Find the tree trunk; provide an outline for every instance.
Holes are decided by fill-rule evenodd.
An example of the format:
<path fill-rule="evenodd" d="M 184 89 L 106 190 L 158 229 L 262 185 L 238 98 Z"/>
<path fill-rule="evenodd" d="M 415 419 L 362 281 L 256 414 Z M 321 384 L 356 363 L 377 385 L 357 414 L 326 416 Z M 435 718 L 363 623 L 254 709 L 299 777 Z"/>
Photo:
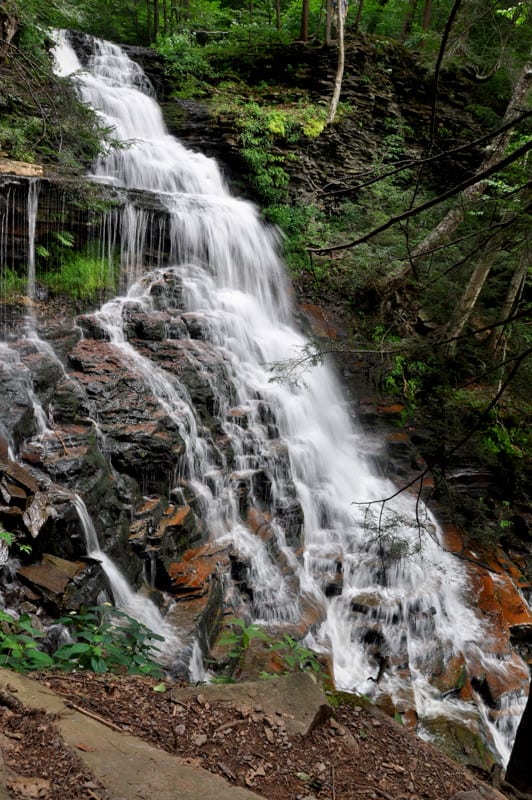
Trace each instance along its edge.
<path fill-rule="evenodd" d="M 281 31 L 281 9 L 280 0 L 275 0 L 275 9 L 276 23 L 276 27 L 277 31 Z"/>
<path fill-rule="evenodd" d="M 300 28 L 300 32 L 299 37 L 300 41 L 305 42 L 308 40 L 309 30 L 309 0 L 302 0 L 302 7 Z"/>
<path fill-rule="evenodd" d="M 477 300 L 492 267 L 498 251 L 496 247 L 493 247 L 481 256 L 474 269 L 467 286 L 460 299 L 452 315 L 451 320 L 445 330 L 444 334 L 444 338 L 453 340 L 460 336 L 476 304 Z M 451 351 L 454 351 L 456 343 L 451 340 L 450 347 Z"/>
<path fill-rule="evenodd" d="M 333 11 L 332 0 L 326 0 L 326 20 L 325 41 L 325 45 L 329 48 L 332 44 L 332 29 Z"/>
<path fill-rule="evenodd" d="M 516 737 L 506 772 L 505 780 L 521 792 L 528 794 L 532 793 L 532 760 L 530 756 L 530 744 L 532 741 L 532 691 L 529 690 L 529 694 L 527 704 L 517 731 Z"/>
<path fill-rule="evenodd" d="M 428 31 L 430 26 L 431 17 L 432 11 L 432 0 L 425 0 L 422 17 L 422 28 L 424 32 Z"/>
<path fill-rule="evenodd" d="M 334 121 L 341 92 L 345 61 L 344 42 L 344 17 L 347 7 L 344 7 L 344 0 L 337 0 L 337 21 L 338 43 L 338 61 L 334 89 L 326 124 L 330 124 Z"/>
<path fill-rule="evenodd" d="M 6 57 L 11 43 L 19 28 L 19 21 L 15 14 L 9 8 L 1 9 L 0 7 L 0 59 Z"/>
<path fill-rule="evenodd" d="M 517 309 L 525 287 L 526 283 L 530 260 L 530 255 L 526 242 L 519 262 L 512 276 L 506 297 L 502 307 L 501 316 L 502 320 L 508 320 L 514 315 Z M 508 337 L 506 326 L 494 328 L 490 336 L 488 344 L 494 360 L 498 357 L 499 353 L 505 349 Z"/>
<path fill-rule="evenodd" d="M 160 21 L 159 0 L 153 0 L 153 38 L 155 42 L 159 33 Z"/>
<path fill-rule="evenodd" d="M 354 23 L 353 28 L 355 32 L 358 32 L 360 25 L 361 18 L 364 4 L 364 0 L 359 0 L 356 16 Z"/>
<path fill-rule="evenodd" d="M 409 0 L 407 11 L 404 19 L 401 32 L 400 41 L 403 42 L 411 31 L 413 20 L 415 13 L 417 5 L 418 0 Z"/>
<path fill-rule="evenodd" d="M 150 44 L 152 42 L 151 29 L 151 11 L 150 0 L 146 0 L 146 30 L 147 40 Z"/>
<path fill-rule="evenodd" d="M 466 288 L 462 294 L 446 327 L 443 335 L 445 339 L 453 339 L 460 336 L 469 319 L 491 269 L 499 252 L 503 249 L 511 246 L 522 224 L 527 225 L 530 208 L 530 190 L 526 189 L 520 194 L 521 210 L 515 214 L 508 213 L 504 214 L 501 221 L 502 227 L 492 235 L 481 253 L 472 273 Z M 517 294 L 518 288 L 522 282 L 519 278 L 522 262 L 528 263 L 528 250 L 526 242 L 518 262 L 518 266 L 512 278 L 506 300 L 503 307 L 500 319 L 504 320 L 510 316 L 513 303 Z M 511 288 L 514 280 L 519 280 L 514 292 Z M 455 342 L 451 342 L 450 349 L 454 350 Z"/>

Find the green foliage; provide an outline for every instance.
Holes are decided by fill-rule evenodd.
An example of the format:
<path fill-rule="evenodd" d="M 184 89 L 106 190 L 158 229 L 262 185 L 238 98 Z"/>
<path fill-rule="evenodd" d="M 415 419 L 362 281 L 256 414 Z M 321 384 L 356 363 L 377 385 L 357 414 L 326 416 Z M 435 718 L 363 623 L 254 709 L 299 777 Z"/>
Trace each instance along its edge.
<path fill-rule="evenodd" d="M 17 620 L 0 609 L 0 666 L 9 668 L 19 672 L 24 672 L 32 670 L 50 668 L 53 664 L 53 659 L 39 648 L 39 643 L 45 634 L 32 625 L 29 615 L 23 614 Z"/>
<path fill-rule="evenodd" d="M 179 32 L 175 32 L 168 35 L 160 35 L 155 44 L 155 49 L 165 60 L 165 68 L 169 75 L 181 79 L 191 75 L 198 80 L 202 80 L 206 78 L 212 78 L 214 74 L 205 48 L 197 43 L 196 34 L 189 30 L 184 29 Z"/>
<path fill-rule="evenodd" d="M 27 287 L 27 280 L 19 275 L 14 271 L 6 267 L 4 267 L 0 273 L 0 294 L 7 300 L 14 298 L 17 295 L 25 294 Z"/>
<path fill-rule="evenodd" d="M 62 671 L 89 670 L 97 673 L 114 672 L 147 675 L 157 678 L 163 675 L 162 668 L 153 660 L 156 650 L 155 643 L 163 638 L 155 634 L 145 626 L 118 609 L 108 606 L 95 606 L 75 612 L 56 621 L 68 628 L 73 641 L 60 647 L 52 656 L 39 649 L 45 633 L 32 625 L 30 617 L 25 613 L 17 619 L 0 610 L 0 665 L 21 672 L 40 669 L 58 669 Z"/>
<path fill-rule="evenodd" d="M 41 270 L 39 274 L 40 281 L 56 294 L 64 294 L 77 299 L 85 299 L 94 298 L 115 290 L 117 277 L 112 265 L 109 264 L 108 260 L 85 253 L 76 253 L 72 252 L 64 255 L 57 266 L 47 271 Z M 72 240 L 64 234 L 60 234 L 59 241 L 62 247 L 68 248 L 72 246 Z M 50 258 L 50 253 L 42 248 L 38 253 L 46 259 Z"/>
<path fill-rule="evenodd" d="M 23 13 L 21 9 L 21 26 L 16 42 L 9 50 L 9 58 L 0 63 L 0 84 L 2 88 L 0 111 L 0 149 L 11 158 L 21 161 L 51 163 L 78 173 L 83 172 L 100 151 L 104 141 L 108 138 L 95 112 L 80 102 L 70 81 L 53 75 L 52 59 L 49 49 L 51 43 L 47 36 L 31 17 L 25 5 Z"/>
<path fill-rule="evenodd" d="M 322 211 L 316 206 L 312 204 L 303 204 L 295 202 L 291 204 L 272 205 L 264 210 L 264 216 L 267 221 L 278 226 L 284 234 L 283 243 L 283 255 L 288 268 L 292 275 L 296 276 L 302 272 L 313 269 L 306 249 L 309 241 L 320 241 L 320 231 L 324 223 L 324 216 Z"/>
<path fill-rule="evenodd" d="M 0 525 L 0 542 L 3 542 L 5 546 L 9 549 L 14 547 L 21 553 L 29 554 L 32 550 L 31 545 L 19 541 L 17 535 L 11 532 L 7 531 Z"/>
<path fill-rule="evenodd" d="M 268 641 L 269 637 L 261 627 L 253 623 L 249 624 L 242 619 L 238 618 L 234 618 L 229 621 L 233 629 L 226 632 L 221 638 L 219 643 L 223 646 L 231 646 L 228 655 L 229 658 L 241 660 L 249 648 L 252 641 L 256 639 L 260 639 L 264 641 Z"/>
<path fill-rule="evenodd" d="M 423 378 L 429 370 L 427 363 L 419 360 L 414 360 L 403 353 L 399 353 L 391 358 L 390 366 L 386 372 L 383 382 L 385 390 L 390 393 L 405 398 L 409 403 L 411 410 L 415 408 L 417 397 L 423 386 Z"/>
<path fill-rule="evenodd" d="M 243 619 L 235 618 L 230 621 L 232 628 L 220 638 L 219 644 L 230 648 L 227 656 L 230 661 L 228 674 L 214 678 L 219 682 L 234 682 L 244 662 L 246 654 L 254 640 L 260 640 L 264 642 L 268 651 L 278 653 L 282 660 L 286 673 L 309 671 L 323 677 L 323 670 L 315 653 L 286 633 L 281 640 L 274 638 L 258 625 L 254 623 L 246 623 Z M 263 672 L 259 676 L 264 679 L 272 677 L 271 673 Z"/>
<path fill-rule="evenodd" d="M 271 649 L 276 650 L 281 656 L 287 672 L 311 672 L 323 677 L 324 674 L 323 669 L 315 653 L 311 650 L 289 635 L 285 634 L 280 642 L 273 642 Z"/>
<path fill-rule="evenodd" d="M 80 610 L 58 620 L 58 624 L 65 625 L 74 641 L 59 648 L 53 655 L 54 666 L 64 671 L 70 671 L 74 669 L 88 670 L 98 673 L 121 671 L 131 674 L 149 675 L 153 677 L 162 677 L 163 671 L 153 659 L 156 649 L 155 642 L 163 641 L 163 637 L 152 632 L 144 625 L 117 608 L 104 605 Z"/>
<path fill-rule="evenodd" d="M 506 428 L 499 417 L 495 422 L 486 429 L 483 435 L 482 446 L 487 455 L 494 457 L 497 459 L 504 458 L 510 460 L 521 460 L 526 457 L 527 449 L 529 442 L 529 436 L 523 431 L 514 429 L 510 430 Z"/>

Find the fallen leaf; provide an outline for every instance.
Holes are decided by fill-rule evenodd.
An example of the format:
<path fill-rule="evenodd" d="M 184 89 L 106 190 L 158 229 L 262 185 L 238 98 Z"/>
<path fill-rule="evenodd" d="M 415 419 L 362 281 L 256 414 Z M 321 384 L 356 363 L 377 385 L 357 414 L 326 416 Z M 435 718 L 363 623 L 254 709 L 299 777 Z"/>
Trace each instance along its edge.
<path fill-rule="evenodd" d="M 51 781 L 40 778 L 32 778 L 20 777 L 16 776 L 9 779 L 6 783 L 7 787 L 19 796 L 25 798 L 37 798 L 49 792 L 51 787 Z"/>
<path fill-rule="evenodd" d="M 75 745 L 77 749 L 78 749 L 85 752 L 95 752 L 96 748 L 93 747 L 82 742 L 80 742 Z"/>

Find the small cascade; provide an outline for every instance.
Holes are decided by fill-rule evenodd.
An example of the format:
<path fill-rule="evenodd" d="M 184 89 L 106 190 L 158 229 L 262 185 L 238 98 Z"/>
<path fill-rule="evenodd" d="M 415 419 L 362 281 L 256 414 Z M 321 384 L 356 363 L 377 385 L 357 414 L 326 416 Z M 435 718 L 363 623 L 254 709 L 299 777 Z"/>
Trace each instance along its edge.
<path fill-rule="evenodd" d="M 34 430 L 29 430 L 38 437 L 51 433 L 46 413 L 34 390 L 31 373 L 22 361 L 19 352 L 4 342 L 0 342 L 0 376 L 4 391 L 23 408 L 31 409 L 30 417 L 32 421 L 29 426 L 35 425 Z M 1 420 L 0 425 L 0 434 L 8 442 L 10 450 L 10 458 L 14 459 L 18 446 L 9 433 L 9 428 L 2 425 L 4 421 L 9 424 L 10 420 Z"/>
<path fill-rule="evenodd" d="M 27 213 L 28 223 L 28 229 L 27 274 L 27 295 L 31 305 L 35 299 L 36 284 L 35 261 L 35 242 L 36 224 L 38 208 L 38 201 L 40 186 L 40 182 L 36 179 L 30 179 L 28 187 Z"/>
<path fill-rule="evenodd" d="M 164 620 L 154 603 L 147 598 L 134 592 L 121 572 L 111 558 L 100 549 L 97 533 L 92 520 L 84 502 L 78 494 L 73 500 L 85 537 L 87 552 L 88 556 L 100 562 L 109 583 L 115 605 L 133 618 L 147 626 L 152 632 L 162 637 L 164 641 L 159 645 L 161 662 L 170 665 L 181 648 L 180 640 L 174 628 Z"/>

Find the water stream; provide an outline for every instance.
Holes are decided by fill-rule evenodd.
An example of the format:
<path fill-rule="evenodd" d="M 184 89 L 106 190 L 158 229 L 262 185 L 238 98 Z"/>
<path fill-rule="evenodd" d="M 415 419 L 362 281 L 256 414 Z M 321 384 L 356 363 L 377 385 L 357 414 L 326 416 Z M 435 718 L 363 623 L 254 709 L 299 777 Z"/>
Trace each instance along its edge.
<path fill-rule="evenodd" d="M 490 716 L 479 695 L 475 704 L 444 695 L 430 682 L 435 663 L 445 664 L 458 657 L 471 672 L 515 669 L 515 661 L 500 660 L 469 595 L 467 568 L 444 549 L 436 520 L 406 492 L 383 504 L 397 489 L 391 482 L 372 472 L 362 455 L 369 446 L 349 411 L 333 371 L 325 365 L 310 366 L 300 386 L 272 380 L 271 364 L 298 358 L 307 342 L 294 325 L 276 231 L 264 227 L 253 205 L 231 196 L 215 161 L 186 149 L 168 133 L 146 76 L 117 45 L 90 39 L 93 53 L 85 69 L 62 33 L 56 49 L 57 69 L 62 76 L 74 73 L 83 100 L 95 108 L 125 147 L 100 158 L 89 178 L 126 190 L 135 189 L 154 194 L 167 211 L 171 252 L 163 254 L 161 231 L 155 269 L 145 273 L 144 256 L 147 239 L 154 240 L 149 217 L 130 202 L 120 214 L 122 296 L 104 305 L 95 317 L 119 355 L 149 388 L 166 414 L 177 426 L 186 448 L 174 475 L 188 480 L 198 496 L 203 520 L 212 539 L 231 543 L 249 563 L 248 579 L 254 589 L 248 612 L 259 623 L 281 625 L 297 624 L 304 608 L 314 607 L 318 622 L 305 642 L 332 656 L 337 686 L 371 695 L 385 694 L 414 706 L 420 721 L 438 718 L 483 721 L 503 759 L 507 758 L 526 690 L 505 696 L 509 712 Z M 155 310 L 153 286 L 169 279 L 180 287 L 180 301 L 223 366 L 224 382 L 212 377 L 218 405 L 216 412 L 235 455 L 230 469 L 180 381 L 127 340 L 128 311 L 133 307 L 149 315 Z M 268 474 L 267 498 L 278 559 L 242 516 L 235 487 L 245 485 L 258 498 L 257 479 Z M 86 546 L 111 570 L 85 518 Z M 194 651 L 194 671 L 200 671 L 197 647 Z M 336 581 L 340 589 L 335 595 L 326 590 Z M 171 299 L 166 310 L 177 311 Z"/>

